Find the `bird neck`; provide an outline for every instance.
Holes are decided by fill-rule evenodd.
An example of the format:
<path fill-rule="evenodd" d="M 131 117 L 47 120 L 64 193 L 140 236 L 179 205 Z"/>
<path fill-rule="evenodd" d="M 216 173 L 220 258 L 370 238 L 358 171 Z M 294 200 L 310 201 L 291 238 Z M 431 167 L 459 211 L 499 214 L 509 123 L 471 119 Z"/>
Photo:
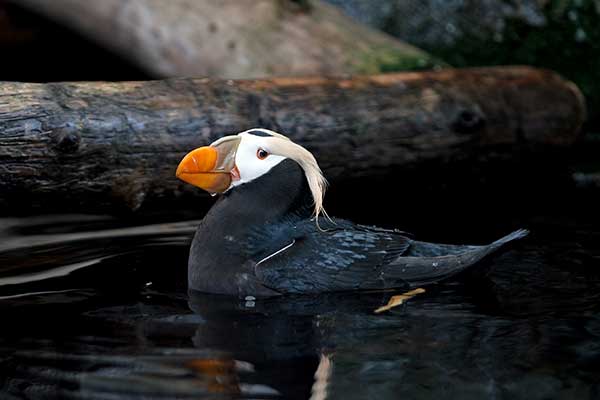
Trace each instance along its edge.
<path fill-rule="evenodd" d="M 297 163 L 291 160 L 284 160 L 267 173 L 255 180 L 234 188 L 220 198 L 205 217 L 205 223 L 209 224 L 211 234 L 223 233 L 232 236 L 243 233 L 248 230 L 258 228 L 262 225 L 275 223 L 285 220 L 303 219 L 311 217 L 314 201 L 303 170 Z"/>
<path fill-rule="evenodd" d="M 245 247 L 256 233 L 273 225 L 293 222 L 311 217 L 313 200 L 303 171 L 298 164 L 290 160 L 284 160 L 264 175 L 255 180 L 234 188 L 220 198 L 205 216 L 197 230 L 191 245 L 188 268 L 188 282 L 190 289 L 220 293 L 237 293 L 242 289 L 247 293 L 261 293 L 268 291 L 263 295 L 272 295 L 273 291 L 265 288 L 253 279 L 247 268 L 251 266 L 249 256 L 246 252 Z M 261 247 L 267 248 L 270 244 L 258 240 L 257 249 L 260 253 Z"/>

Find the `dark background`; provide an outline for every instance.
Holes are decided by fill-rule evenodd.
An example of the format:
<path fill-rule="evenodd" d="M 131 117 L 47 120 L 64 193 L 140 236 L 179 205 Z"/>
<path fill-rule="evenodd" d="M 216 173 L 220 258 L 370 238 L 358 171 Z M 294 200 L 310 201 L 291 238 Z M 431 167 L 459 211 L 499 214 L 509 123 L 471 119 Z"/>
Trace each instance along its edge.
<path fill-rule="evenodd" d="M 522 173 L 521 164 L 527 161 L 518 158 L 512 163 L 489 169 L 485 181 L 478 178 L 482 175 L 469 160 L 458 162 L 449 170 L 433 163 L 416 171 L 405 171 L 400 182 L 373 182 L 368 185 L 378 190 L 356 190 L 356 181 L 330 188 L 327 200 L 328 208 L 335 214 L 361 221 L 390 225 L 401 223 L 404 228 L 417 230 L 424 218 L 430 222 L 452 227 L 465 222 L 463 215 L 470 215 L 469 223 L 475 225 L 491 213 L 507 225 L 520 215 L 542 215 L 561 211 L 591 213 L 600 198 L 600 161 L 597 155 L 600 149 L 600 114 L 598 110 L 600 99 L 600 12 L 597 2 L 591 0 L 553 1 L 526 0 L 522 1 L 498 0 L 475 1 L 415 0 L 328 0 L 356 19 L 425 50 L 452 66 L 459 67 L 512 64 L 525 64 L 552 69 L 578 84 L 588 102 L 588 118 L 575 147 L 556 153 L 547 153 L 547 161 L 537 169 L 529 165 L 526 173 Z M 143 80 L 152 78 L 134 65 L 73 31 L 12 3 L 0 0 L 0 49 L 3 61 L 0 65 L 0 80 L 36 82 L 90 80 Z M 413 212 L 390 213 L 399 207 Z M 178 217 L 178 210 L 173 210 L 172 216 Z M 180 217 L 196 216 L 183 213 Z M 359 209 L 356 204 L 368 205 Z"/>

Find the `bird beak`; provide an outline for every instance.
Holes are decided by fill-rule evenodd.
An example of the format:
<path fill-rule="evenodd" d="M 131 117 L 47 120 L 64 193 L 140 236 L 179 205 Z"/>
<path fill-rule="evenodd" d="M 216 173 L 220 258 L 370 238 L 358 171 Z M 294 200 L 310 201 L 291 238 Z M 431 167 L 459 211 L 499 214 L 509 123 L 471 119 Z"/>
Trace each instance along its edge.
<path fill-rule="evenodd" d="M 184 157 L 179 164 L 176 173 L 177 178 L 212 193 L 223 193 L 231 186 L 232 180 L 239 178 L 239 174 L 235 165 L 235 156 L 241 138 L 237 136 L 227 136 L 215 142 L 209 146 L 201 147 L 193 150 Z"/>

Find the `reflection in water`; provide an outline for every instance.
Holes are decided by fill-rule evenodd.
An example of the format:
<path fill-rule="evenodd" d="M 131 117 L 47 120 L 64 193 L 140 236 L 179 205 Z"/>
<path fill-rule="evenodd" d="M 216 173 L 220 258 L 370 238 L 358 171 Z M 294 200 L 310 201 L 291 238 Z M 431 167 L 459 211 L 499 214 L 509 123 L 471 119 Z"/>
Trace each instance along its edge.
<path fill-rule="evenodd" d="M 67 216 L 65 222 L 51 217 L 46 220 L 38 218 L 27 219 L 18 224 L 18 219 L 0 219 L 0 273 L 0 286 L 14 285 L 50 279 L 67 275 L 77 270 L 95 265 L 110 258 L 127 253 L 141 246 L 187 243 L 190 234 L 194 232 L 199 221 L 192 221 L 97 230 L 93 231 L 62 232 L 71 225 L 81 229 L 81 225 Z M 96 221 L 88 217 L 83 220 L 90 225 L 106 223 L 106 219 L 101 218 Z M 18 232 L 27 232 L 27 235 L 11 234 L 11 230 Z M 57 228 L 63 231 L 56 232 Z"/>
<path fill-rule="evenodd" d="M 189 236 L 178 231 L 154 233 L 147 228 L 122 235 L 118 232 L 65 242 L 53 240 L 53 235 L 70 234 L 43 224 L 43 228 L 28 226 L 27 234 L 36 236 L 34 245 L 0 251 L 0 278 L 6 283 L 0 287 L 1 328 L 0 341 L 0 399 L 156 399 L 224 397 L 321 399 L 326 398 L 362 399 L 431 398 L 509 398 L 514 399 L 597 398 L 600 393 L 600 276 L 598 247 L 591 245 L 599 233 L 589 229 L 567 240 L 562 235 L 538 242 L 533 238 L 495 259 L 487 277 L 473 276 L 464 281 L 432 287 L 398 307 L 376 315 L 373 310 L 386 305 L 395 292 L 351 293 L 289 297 L 249 301 L 222 296 L 187 292 L 185 284 Z M 23 267 L 27 274 L 43 274 L 62 267 L 97 260 L 96 264 L 61 275 L 38 280 L 15 280 L 15 269 Z M 102 228 L 113 228 L 104 220 Z"/>
<path fill-rule="evenodd" d="M 326 355 L 322 354 L 320 360 L 319 364 L 315 373 L 314 378 L 315 380 L 312 386 L 311 395 L 310 400 L 324 400 L 327 398 L 328 390 L 332 374 L 333 364 L 331 356 Z"/>

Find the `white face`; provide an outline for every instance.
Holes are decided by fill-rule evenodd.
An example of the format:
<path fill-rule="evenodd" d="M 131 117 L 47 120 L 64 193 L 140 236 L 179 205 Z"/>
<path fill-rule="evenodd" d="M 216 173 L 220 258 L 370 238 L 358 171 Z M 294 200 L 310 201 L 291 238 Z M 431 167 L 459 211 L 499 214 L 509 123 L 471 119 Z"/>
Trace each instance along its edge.
<path fill-rule="evenodd" d="M 235 162 L 241 179 L 232 181 L 232 186 L 237 186 L 251 181 L 265 174 L 287 157 L 272 154 L 269 150 L 268 141 L 268 137 L 262 137 L 247 133 L 240 134 L 241 139 L 236 153 Z"/>

